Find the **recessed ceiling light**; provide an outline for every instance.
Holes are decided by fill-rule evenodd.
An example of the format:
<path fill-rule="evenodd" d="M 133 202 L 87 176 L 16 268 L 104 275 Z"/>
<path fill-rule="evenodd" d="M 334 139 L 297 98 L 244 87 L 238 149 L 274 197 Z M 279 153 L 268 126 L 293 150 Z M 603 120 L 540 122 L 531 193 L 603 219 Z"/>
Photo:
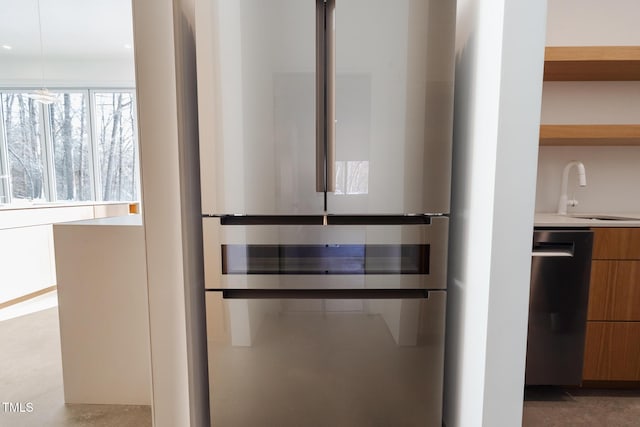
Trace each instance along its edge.
<path fill-rule="evenodd" d="M 12 46 L 8 45 L 2 45 L 2 48 L 6 50 L 12 50 Z"/>
<path fill-rule="evenodd" d="M 124 47 L 126 49 L 131 49 L 132 47 L 132 45 L 130 44 L 125 44 Z"/>

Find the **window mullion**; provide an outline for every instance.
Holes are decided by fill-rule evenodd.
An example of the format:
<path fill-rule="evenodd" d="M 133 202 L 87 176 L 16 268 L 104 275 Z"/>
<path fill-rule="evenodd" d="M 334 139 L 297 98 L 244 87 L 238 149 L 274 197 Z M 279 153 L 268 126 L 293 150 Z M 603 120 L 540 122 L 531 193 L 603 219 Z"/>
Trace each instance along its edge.
<path fill-rule="evenodd" d="M 91 104 L 90 113 L 91 117 L 93 142 L 92 149 L 94 170 L 93 172 L 94 182 L 95 200 L 99 201 L 103 200 L 102 190 L 101 161 L 99 153 L 99 146 L 98 127 L 96 107 L 96 91 L 91 89 Z"/>
<path fill-rule="evenodd" d="M 132 102 L 135 107 L 134 113 L 135 113 L 136 120 L 133 121 L 133 129 L 134 141 L 133 148 L 135 155 L 134 177 L 136 189 L 137 200 L 141 200 L 141 187 L 140 164 L 139 141 L 138 129 L 137 116 L 138 118 L 136 91 L 131 89 Z"/>
<path fill-rule="evenodd" d="M 8 155 L 7 140 L 5 130 L 5 124 L 4 109 L 1 101 L 0 104 L 0 204 L 6 204 L 11 203 L 10 180 L 10 171 L 8 161 Z"/>
<path fill-rule="evenodd" d="M 40 128 L 41 134 L 42 136 L 41 141 L 43 153 L 44 180 L 46 199 L 51 202 L 55 202 L 57 199 L 55 172 L 55 166 L 51 120 L 50 109 L 48 105 L 40 104 L 41 123 Z"/>
<path fill-rule="evenodd" d="M 89 170 L 91 178 L 91 199 L 95 201 L 99 200 L 100 190 L 100 184 L 99 169 L 97 145 L 97 141 L 95 125 L 95 106 L 94 91 L 90 90 L 87 90 L 87 98 L 89 131 L 88 133 L 89 143 Z"/>

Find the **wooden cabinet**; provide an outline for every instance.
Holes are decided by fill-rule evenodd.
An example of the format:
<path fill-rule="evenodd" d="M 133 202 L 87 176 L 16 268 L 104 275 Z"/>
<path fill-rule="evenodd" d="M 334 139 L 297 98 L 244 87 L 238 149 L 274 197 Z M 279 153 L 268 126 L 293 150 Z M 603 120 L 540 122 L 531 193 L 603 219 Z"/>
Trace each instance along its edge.
<path fill-rule="evenodd" d="M 589 349 L 585 353 L 583 376 L 584 380 L 613 381 L 640 381 L 640 322 L 588 322 L 587 326 L 586 341 Z"/>
<path fill-rule="evenodd" d="M 592 264 L 589 307 L 588 308 L 588 319 L 592 321 L 640 321 L 640 261 L 594 260 Z"/>
<path fill-rule="evenodd" d="M 547 47 L 545 51 L 544 81 L 640 81 L 640 46 L 573 46 L 571 47 Z M 540 125 L 540 145 L 545 146 L 619 146 L 640 145 L 640 126 L 636 124 L 611 124 L 585 125 L 568 124 L 564 125 Z"/>
<path fill-rule="evenodd" d="M 594 231 L 594 243 L 592 260 L 640 260 L 640 228 L 596 228 Z"/>
<path fill-rule="evenodd" d="M 594 232 L 594 242 L 585 350 L 583 379 L 587 381 L 640 381 L 640 228 L 596 228 Z"/>

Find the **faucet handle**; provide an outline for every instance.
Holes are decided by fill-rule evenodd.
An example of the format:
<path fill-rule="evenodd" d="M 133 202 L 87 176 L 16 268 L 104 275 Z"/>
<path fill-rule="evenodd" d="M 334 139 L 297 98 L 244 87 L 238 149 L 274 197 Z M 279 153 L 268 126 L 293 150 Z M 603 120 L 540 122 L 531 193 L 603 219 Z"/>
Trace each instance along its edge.
<path fill-rule="evenodd" d="M 567 200 L 567 206 L 572 207 L 574 207 L 578 205 L 578 200 L 576 199 L 569 199 L 571 200 Z"/>

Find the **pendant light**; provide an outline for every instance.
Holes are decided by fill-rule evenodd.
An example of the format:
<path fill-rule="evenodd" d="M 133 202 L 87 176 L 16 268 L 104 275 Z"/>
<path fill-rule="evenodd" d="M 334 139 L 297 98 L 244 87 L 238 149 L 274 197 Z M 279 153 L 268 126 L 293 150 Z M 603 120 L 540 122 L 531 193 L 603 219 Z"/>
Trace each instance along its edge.
<path fill-rule="evenodd" d="M 57 101 L 57 96 L 44 87 L 44 62 L 43 43 L 42 30 L 41 15 L 40 0 L 37 0 L 38 21 L 39 35 L 40 52 L 41 72 L 41 80 L 42 86 L 40 89 L 32 91 L 28 96 L 30 98 L 34 100 L 43 104 L 51 104 Z"/>

